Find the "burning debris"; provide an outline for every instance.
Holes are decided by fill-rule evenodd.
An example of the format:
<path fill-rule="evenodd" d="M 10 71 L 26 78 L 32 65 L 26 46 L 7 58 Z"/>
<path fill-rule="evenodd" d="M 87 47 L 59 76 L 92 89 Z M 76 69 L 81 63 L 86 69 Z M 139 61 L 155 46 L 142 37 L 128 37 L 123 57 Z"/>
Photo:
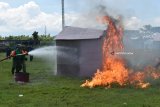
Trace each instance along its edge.
<path fill-rule="evenodd" d="M 116 83 L 117 84 L 121 86 L 132 85 L 136 87 L 142 88 L 146 88 L 151 84 L 148 82 L 146 82 L 146 79 L 149 78 L 157 79 L 160 78 L 160 73 L 156 72 L 155 71 L 154 73 L 155 69 L 151 67 L 147 67 L 143 72 L 141 71 L 136 71 L 136 72 L 126 67 L 126 64 L 124 59 L 119 56 L 119 54 L 113 54 L 119 52 L 123 52 L 124 47 L 123 44 L 122 40 L 123 34 L 123 28 L 121 24 L 119 22 L 118 24 L 114 22 L 114 21 L 111 17 L 107 16 L 105 16 L 100 20 L 104 23 L 108 25 L 108 27 L 106 31 L 106 35 L 104 39 L 103 46 L 102 45 L 103 56 L 102 69 L 98 69 L 96 73 L 94 75 L 91 81 L 87 80 L 85 80 L 87 81 L 80 86 L 85 87 L 89 87 L 91 88 L 97 86 L 104 86 L 108 88 L 112 87 L 112 85 Z M 119 19 L 118 21 L 120 21 Z"/>

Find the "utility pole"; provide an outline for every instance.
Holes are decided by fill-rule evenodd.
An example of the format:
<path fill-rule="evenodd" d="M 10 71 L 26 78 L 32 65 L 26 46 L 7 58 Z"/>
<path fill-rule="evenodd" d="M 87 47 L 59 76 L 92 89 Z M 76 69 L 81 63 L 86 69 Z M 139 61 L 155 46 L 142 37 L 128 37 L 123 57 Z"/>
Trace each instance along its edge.
<path fill-rule="evenodd" d="M 63 30 L 65 25 L 65 21 L 64 10 L 64 0 L 61 0 L 62 6 L 62 30 Z"/>

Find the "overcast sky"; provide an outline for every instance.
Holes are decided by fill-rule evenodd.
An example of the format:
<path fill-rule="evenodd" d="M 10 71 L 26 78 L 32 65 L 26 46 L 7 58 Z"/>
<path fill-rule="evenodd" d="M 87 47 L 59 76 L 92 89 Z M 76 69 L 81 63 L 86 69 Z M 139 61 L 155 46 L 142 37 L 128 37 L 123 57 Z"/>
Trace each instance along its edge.
<path fill-rule="evenodd" d="M 159 5 L 160 1 L 158 0 L 65 0 L 65 17 L 66 25 L 71 26 L 88 27 L 92 27 L 96 28 L 98 26 L 96 20 L 93 19 L 95 19 L 97 14 L 96 11 L 96 7 L 99 5 L 104 5 L 108 14 L 115 16 L 121 15 L 123 17 L 123 21 L 125 29 L 137 29 L 146 24 L 150 24 L 153 26 L 160 26 L 160 7 Z M 13 35 L 31 35 L 34 31 L 38 31 L 40 35 L 41 34 L 44 34 L 44 29 L 46 25 L 47 29 L 47 33 L 50 33 L 51 35 L 55 35 L 61 31 L 61 0 L 0 0 L 0 35 L 4 36 Z"/>

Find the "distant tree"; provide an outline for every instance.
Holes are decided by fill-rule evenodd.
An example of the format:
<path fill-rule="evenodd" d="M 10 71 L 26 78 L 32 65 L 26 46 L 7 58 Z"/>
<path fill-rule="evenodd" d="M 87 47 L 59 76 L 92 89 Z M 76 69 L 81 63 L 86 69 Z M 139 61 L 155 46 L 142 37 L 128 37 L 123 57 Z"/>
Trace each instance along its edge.
<path fill-rule="evenodd" d="M 145 25 L 143 26 L 145 30 L 151 30 L 152 26 L 150 25 Z"/>
<path fill-rule="evenodd" d="M 11 36 L 7 37 L 4 38 L 7 40 L 14 40 L 14 36 L 9 35 Z"/>
<path fill-rule="evenodd" d="M 38 40 L 39 39 L 38 32 L 34 31 L 32 35 L 33 36 L 33 40 Z"/>
<path fill-rule="evenodd" d="M 40 35 L 39 38 L 40 41 L 53 41 L 55 39 L 49 34 L 47 35 Z"/>
<path fill-rule="evenodd" d="M 4 37 L 0 36 L 0 40 L 4 40 Z"/>

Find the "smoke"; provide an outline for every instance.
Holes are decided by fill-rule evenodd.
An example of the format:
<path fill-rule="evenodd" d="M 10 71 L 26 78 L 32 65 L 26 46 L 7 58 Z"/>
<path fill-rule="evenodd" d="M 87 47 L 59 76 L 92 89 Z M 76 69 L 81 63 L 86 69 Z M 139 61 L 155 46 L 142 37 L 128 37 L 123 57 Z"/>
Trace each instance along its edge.
<path fill-rule="evenodd" d="M 125 55 L 123 56 L 127 61 L 128 66 L 134 69 L 139 70 L 143 70 L 145 67 L 150 66 L 155 67 L 158 62 L 160 51 L 159 44 L 156 44 L 159 42 L 157 42 L 153 39 L 156 33 L 152 32 L 148 30 L 143 31 L 137 30 L 136 31 L 130 30 L 132 31 L 125 32 L 125 34 L 123 38 L 124 45 L 125 49 L 125 51 L 134 53 L 131 55 Z"/>
<path fill-rule="evenodd" d="M 140 15 L 139 17 L 137 14 L 140 11 L 136 12 L 138 10 L 133 8 L 127 7 L 134 1 L 120 0 L 82 0 L 80 1 L 74 1 L 75 4 L 76 5 L 68 7 L 74 10 L 79 11 L 82 13 L 78 15 L 77 15 L 73 22 L 72 20 L 71 23 L 73 23 L 68 25 L 75 26 L 85 28 L 90 28 L 103 29 L 103 31 L 106 27 L 106 26 L 101 24 L 97 21 L 97 17 L 104 16 L 104 15 L 108 15 L 112 16 L 113 19 L 117 19 L 120 15 L 122 19 L 123 18 L 124 25 L 125 29 L 136 30 L 140 28 L 144 25 L 149 24 L 149 22 L 152 22 L 153 25 L 153 21 L 145 19 L 146 20 L 142 20 Z M 84 7 L 80 9 L 82 10 L 75 10 L 78 8 L 75 6 L 82 7 Z M 133 2 L 139 4 L 142 2 Z M 154 21 L 154 23 L 159 21 L 157 20 L 158 21 Z M 146 15 L 145 13 L 144 15 Z"/>
<path fill-rule="evenodd" d="M 116 10 L 115 10 L 107 5 L 107 4 L 106 0 L 86 0 L 84 1 L 85 5 L 82 5 L 88 8 L 85 8 L 85 10 L 83 14 L 79 15 L 79 18 L 72 23 L 72 26 L 75 26 L 85 28 L 91 28 L 105 30 L 107 26 L 106 25 L 99 22 L 98 18 L 105 16 L 109 16 L 113 18 L 112 19 L 116 21 L 119 17 L 120 15 L 121 17 L 122 19 L 122 14 L 121 16 L 120 13 Z"/>
<path fill-rule="evenodd" d="M 126 29 L 130 29 L 130 31 L 125 32 L 123 38 L 123 39 L 125 50 L 123 50 L 129 53 L 133 53 L 134 54 L 130 54 L 126 55 L 127 54 L 121 55 L 121 56 L 125 58 L 129 67 L 136 69 L 142 69 L 149 65 L 154 66 L 155 66 L 157 62 L 157 58 L 159 57 L 160 52 L 158 44 L 156 45 L 155 41 L 152 39 L 147 39 L 143 37 L 148 36 L 152 36 L 153 34 L 154 33 L 146 30 L 142 32 L 138 30 L 145 23 L 137 17 L 134 17 L 135 13 L 134 10 L 128 9 L 122 10 L 122 7 L 126 5 L 127 0 L 121 1 L 115 0 L 117 1 L 113 1 L 114 5 L 114 6 L 116 5 L 115 2 L 117 3 L 117 7 L 110 7 L 111 6 L 113 5 L 111 2 L 107 2 L 107 0 L 84 0 L 85 6 L 86 7 L 88 7 L 84 9 L 87 10 L 74 22 L 72 26 L 76 26 L 86 28 L 92 28 L 101 29 L 105 30 L 107 26 L 97 21 L 97 17 L 106 16 L 111 16 L 115 23 L 118 23 L 117 19 L 121 16 L 121 20 L 123 25 L 125 28 Z M 108 3 L 110 3 L 110 5 L 109 7 Z M 79 4 L 78 1 L 77 4 Z"/>
<path fill-rule="evenodd" d="M 101 24 L 97 21 L 97 17 L 108 14 L 106 11 L 106 7 L 101 5 L 96 6 L 95 4 L 98 3 L 94 0 L 92 1 L 89 0 L 85 1 L 87 7 L 88 6 L 89 6 L 88 10 L 87 10 L 82 14 L 81 14 L 77 20 L 71 25 L 74 26 L 85 28 L 96 28 L 105 29 L 105 26 Z"/>

